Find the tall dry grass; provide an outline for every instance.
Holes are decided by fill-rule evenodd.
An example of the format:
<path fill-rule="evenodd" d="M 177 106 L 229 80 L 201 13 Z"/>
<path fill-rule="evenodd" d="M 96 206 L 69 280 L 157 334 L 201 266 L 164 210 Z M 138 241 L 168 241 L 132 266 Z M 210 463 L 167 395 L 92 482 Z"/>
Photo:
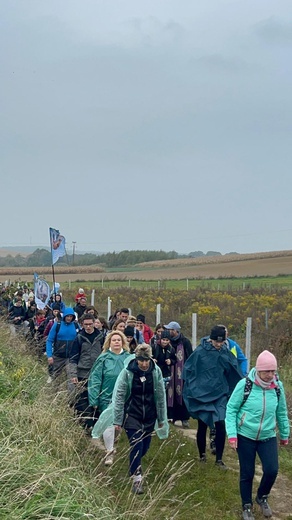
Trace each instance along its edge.
<path fill-rule="evenodd" d="M 161 452 L 169 449 L 168 443 L 160 444 L 158 449 L 153 452 L 144 477 L 148 481 L 147 492 L 139 501 L 131 491 L 131 481 L 128 475 L 128 447 L 126 439 L 121 440 L 114 466 L 110 470 L 105 467 L 103 455 L 95 448 L 78 423 L 69 402 L 66 390 L 55 391 L 50 385 L 46 385 L 47 374 L 45 364 L 39 362 L 28 352 L 26 342 L 20 336 L 11 336 L 9 328 L 2 324 L 0 331 L 0 432 L 1 439 L 0 460 L 0 487 L 1 519 L 18 520 L 56 519 L 71 520 L 86 518 L 94 519 L 157 518 L 157 511 L 166 497 L 172 495 L 177 482 L 191 470 L 194 461 L 178 462 L 175 450 L 167 463 L 157 471 L 157 461 Z M 187 496 L 178 496 L 173 503 L 170 511 L 163 518 L 176 518 L 183 504 L 191 498 L 189 493 Z"/>

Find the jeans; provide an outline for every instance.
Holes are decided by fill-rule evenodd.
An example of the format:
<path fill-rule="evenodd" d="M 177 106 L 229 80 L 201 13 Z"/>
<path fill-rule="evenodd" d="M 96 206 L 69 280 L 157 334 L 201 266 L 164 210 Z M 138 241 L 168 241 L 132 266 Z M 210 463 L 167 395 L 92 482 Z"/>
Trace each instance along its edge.
<path fill-rule="evenodd" d="M 278 471 L 278 459 L 277 438 L 273 437 L 263 441 L 253 440 L 238 434 L 238 446 L 237 450 L 239 459 L 240 469 L 240 492 L 243 506 L 245 504 L 252 504 L 252 487 L 255 470 L 255 465 L 256 453 L 259 456 L 262 466 L 263 473 L 261 481 L 258 488 L 257 494 L 260 499 L 262 496 L 269 495 L 271 489 L 276 479 Z"/>
<path fill-rule="evenodd" d="M 146 453 L 149 449 L 151 441 L 151 433 L 142 432 L 141 430 L 125 429 L 129 441 L 131 450 L 130 451 L 130 475 L 133 475 L 141 473 L 141 460 Z"/>

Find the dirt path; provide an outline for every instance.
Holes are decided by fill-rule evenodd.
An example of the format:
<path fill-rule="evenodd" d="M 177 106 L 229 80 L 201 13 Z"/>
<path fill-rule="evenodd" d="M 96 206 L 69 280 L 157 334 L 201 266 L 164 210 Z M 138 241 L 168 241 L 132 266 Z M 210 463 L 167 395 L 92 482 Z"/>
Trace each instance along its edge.
<path fill-rule="evenodd" d="M 284 474 L 279 473 L 275 484 L 272 489 L 270 503 L 273 510 L 273 520 L 285 520 L 292 519 L 292 483 Z M 233 456 L 233 452 L 226 446 L 224 454 L 224 459 L 230 470 L 239 473 L 239 467 L 237 459 Z M 195 441 L 196 439 L 196 429 L 184 429 L 179 426 L 179 420 L 176 426 L 184 436 Z M 261 478 L 262 473 L 260 464 L 256 464 L 256 468 L 255 481 L 259 482 Z M 254 515 L 256 519 L 264 519 L 258 508 L 255 508 Z"/>

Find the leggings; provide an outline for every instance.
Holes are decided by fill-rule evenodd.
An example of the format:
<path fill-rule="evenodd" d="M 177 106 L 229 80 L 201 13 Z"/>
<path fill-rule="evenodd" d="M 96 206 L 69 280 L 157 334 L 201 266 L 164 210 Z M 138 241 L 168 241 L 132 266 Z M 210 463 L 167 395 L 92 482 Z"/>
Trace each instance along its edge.
<path fill-rule="evenodd" d="M 218 421 L 214 424 L 216 432 L 215 442 L 216 446 L 216 461 L 222 460 L 223 453 L 225 444 L 225 421 Z M 201 458 L 206 452 L 206 444 L 207 424 L 202 421 L 203 420 L 198 419 L 197 441 L 197 445 L 199 452 Z"/>

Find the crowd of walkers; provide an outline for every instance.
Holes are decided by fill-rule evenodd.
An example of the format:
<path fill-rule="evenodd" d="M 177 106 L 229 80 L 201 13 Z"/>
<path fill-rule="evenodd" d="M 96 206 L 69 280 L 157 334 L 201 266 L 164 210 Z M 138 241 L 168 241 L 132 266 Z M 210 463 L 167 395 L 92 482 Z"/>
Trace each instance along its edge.
<path fill-rule="evenodd" d="M 13 335 L 21 331 L 39 356 L 45 354 L 48 362 L 48 383 L 57 391 L 61 382 L 66 381 L 71 404 L 74 408 L 77 419 L 96 447 L 104 452 L 104 464 L 110 467 L 114 462 L 118 437 L 123 427 L 129 442 L 129 470 L 132 480 L 132 491 L 136 494 L 143 494 L 143 481 L 142 460 L 150 447 L 152 432 L 156 432 L 160 439 L 168 438 L 169 424 L 180 423 L 183 428 L 190 428 L 190 417 L 198 421 L 196 440 L 200 465 L 207 462 L 207 430 L 210 436 L 210 451 L 215 457 L 215 466 L 222 470 L 229 469 L 223 460 L 226 437 L 231 448 L 237 451 L 240 468 L 240 492 L 242 503 L 242 519 L 254 519 L 252 492 L 256 454 L 260 458 L 263 473 L 255 500 L 265 517 L 271 517 L 273 512 L 267 500 L 278 473 L 277 434 L 281 445 L 289 444 L 289 424 L 284 388 L 278 376 L 276 357 L 266 349 L 258 357 L 254 368 L 248 371 L 248 361 L 239 345 L 229 337 L 227 327 L 221 324 L 213 326 L 209 335 L 202 338 L 199 345 L 194 349 L 177 321 L 157 325 L 153 332 L 144 315 L 131 316 L 127 307 L 120 308 L 106 321 L 92 305 L 87 305 L 87 296 L 81 287 L 76 295 L 73 308 L 66 306 L 61 294 L 53 294 L 45 309 L 36 309 L 33 291 L 24 286 L 11 294 L 3 286 L 0 298 L 0 313 L 7 319 Z"/>

